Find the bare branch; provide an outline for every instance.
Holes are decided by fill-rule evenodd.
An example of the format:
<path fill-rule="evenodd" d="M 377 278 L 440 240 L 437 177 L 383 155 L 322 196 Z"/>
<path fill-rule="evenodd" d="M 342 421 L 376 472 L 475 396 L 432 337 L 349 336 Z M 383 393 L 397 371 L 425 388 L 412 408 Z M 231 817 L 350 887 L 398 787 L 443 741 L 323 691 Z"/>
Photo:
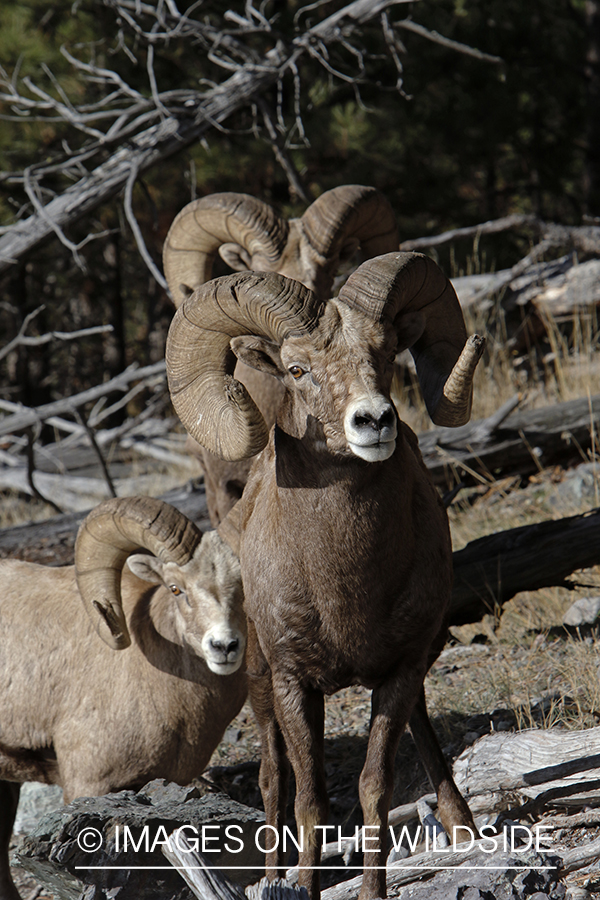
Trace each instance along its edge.
<path fill-rule="evenodd" d="M 451 230 L 438 235 L 403 241 L 400 245 L 401 250 L 406 251 L 421 250 L 425 248 L 439 246 L 461 238 L 479 236 L 477 235 L 496 233 L 525 225 L 541 224 L 535 215 L 512 215 L 475 225 Z"/>
<path fill-rule="evenodd" d="M 286 150 L 285 145 L 273 122 L 270 112 L 266 103 L 263 98 L 257 98 L 257 105 L 262 114 L 274 153 L 288 180 L 291 193 L 306 203 L 310 201 L 302 184 L 298 173 L 294 164 Z"/>
<path fill-rule="evenodd" d="M 27 315 L 24 319 L 17 335 L 10 342 L 0 349 L 0 360 L 4 358 L 18 346 L 40 346 L 55 340 L 60 340 L 67 341 L 89 336 L 105 333 L 114 331 L 112 325 L 95 326 L 72 332 L 64 332 L 54 331 L 35 337 L 25 335 L 25 331 L 31 322 L 46 307 L 42 305 L 35 310 Z"/>
<path fill-rule="evenodd" d="M 73 407 L 73 413 L 82 427 L 84 428 L 92 448 L 97 458 L 110 495 L 116 498 L 117 494 L 105 460 L 98 444 L 93 430 L 77 408 Z"/>
<path fill-rule="evenodd" d="M 166 280 L 155 264 L 147 248 L 137 220 L 133 211 L 132 201 L 133 187 L 138 176 L 138 169 L 132 166 L 130 174 L 125 187 L 124 200 L 124 208 L 126 216 L 133 233 L 139 252 L 151 273 L 159 285 L 168 292 L 168 286 Z"/>
<path fill-rule="evenodd" d="M 394 27 L 401 28 L 417 34 L 431 41 L 439 44 L 453 50 L 473 57 L 480 60 L 496 64 L 504 63 L 502 58 L 488 54 L 475 48 L 469 46 L 445 37 L 434 31 L 429 30 L 410 19 L 405 19 L 394 23 Z"/>
<path fill-rule="evenodd" d="M 86 267 L 84 262 L 78 252 L 78 247 L 66 237 L 60 226 L 52 217 L 37 196 L 36 189 L 32 183 L 30 170 L 29 166 L 24 172 L 24 187 L 27 194 L 37 212 L 52 230 L 59 239 L 62 244 L 70 250 L 77 265 L 82 271 L 86 272 Z"/>
<path fill-rule="evenodd" d="M 34 429 L 30 427 L 27 431 L 27 482 L 33 496 L 45 503 L 49 504 L 58 514 L 62 514 L 63 510 L 51 499 L 44 497 L 38 489 L 33 480 L 33 474 L 35 469 L 34 454 L 34 444 L 36 437 L 34 434 Z"/>
<path fill-rule="evenodd" d="M 391 56 L 397 69 L 398 75 L 396 87 L 400 94 L 407 97 L 403 89 L 403 66 L 400 57 L 400 53 L 406 52 L 403 44 L 396 36 L 385 11 L 381 16 L 383 34 Z"/>
<path fill-rule="evenodd" d="M 0 419 L 0 434 L 12 434 L 53 416 L 72 412 L 73 408 L 82 406 L 114 391 L 124 391 L 132 381 L 150 380 L 159 375 L 165 377 L 165 363 L 163 359 L 160 362 L 141 368 L 134 365 L 129 367 L 123 372 L 109 381 L 91 388 L 76 395 L 48 403 L 36 408 L 29 408 L 25 407 L 19 412 Z"/>

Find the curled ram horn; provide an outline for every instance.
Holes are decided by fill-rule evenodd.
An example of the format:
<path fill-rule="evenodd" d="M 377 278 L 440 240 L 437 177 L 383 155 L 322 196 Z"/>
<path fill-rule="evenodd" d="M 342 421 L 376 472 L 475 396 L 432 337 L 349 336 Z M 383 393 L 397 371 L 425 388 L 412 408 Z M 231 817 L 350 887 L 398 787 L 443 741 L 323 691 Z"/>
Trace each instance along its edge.
<path fill-rule="evenodd" d="M 323 297 L 328 297 L 340 259 L 348 257 L 360 246 L 364 256 L 369 257 L 397 249 L 398 238 L 394 215 L 387 198 L 374 188 L 360 185 L 344 185 L 327 191 L 311 204 L 302 216 L 288 221 L 277 215 L 269 205 L 249 195 L 230 192 L 213 194 L 190 203 L 175 218 L 166 238 L 163 251 L 164 271 L 174 302 L 177 308 L 189 294 L 211 278 L 215 254 L 219 252 L 233 269 L 278 272 L 301 282 Z"/>
<path fill-rule="evenodd" d="M 468 338 L 460 305 L 452 284 L 435 262 L 425 255 L 405 252 L 394 252 L 366 261 L 350 277 L 340 291 L 338 300 L 376 320 L 386 319 L 392 322 L 398 334 L 399 350 L 409 348 L 414 359 L 423 396 L 431 419 L 437 425 L 455 427 L 467 422 L 471 413 L 473 375 L 485 345 L 485 338 L 475 335 Z"/>
<path fill-rule="evenodd" d="M 166 347 L 166 360 L 169 389 L 174 407 L 188 433 L 204 447 L 224 459 L 239 460 L 259 453 L 267 443 L 268 431 L 263 417 L 243 385 L 233 377 L 235 358 L 230 348 L 230 338 L 247 334 L 261 335 L 278 344 L 288 335 L 310 332 L 317 324 L 323 306 L 311 291 L 299 283 L 273 273 L 238 273 L 213 280 L 197 290 L 176 312 L 170 327 Z"/>
<path fill-rule="evenodd" d="M 230 348 L 230 338 L 251 333 L 279 344 L 290 333 L 311 333 L 317 326 L 323 307 L 313 293 L 299 283 L 278 275 L 251 273 L 216 279 L 193 294 L 176 313 L 168 335 L 166 355 L 168 380 L 173 403 L 186 429 L 201 445 L 226 460 L 241 459 L 259 452 L 267 442 L 267 430 L 262 416 L 243 387 L 232 376 L 235 360 Z M 467 340 L 462 312 L 451 284 L 434 262 L 421 254 L 393 252 L 361 264 L 340 292 L 338 301 L 360 310 L 367 316 L 378 319 L 388 318 L 396 329 L 400 344 L 411 348 L 429 415 L 436 424 L 454 426 L 464 423 L 470 416 L 473 374 L 484 347 L 484 339 L 476 335 Z"/>
<path fill-rule="evenodd" d="M 211 278 L 215 254 L 223 245 L 236 244 L 250 258 L 255 255 L 261 255 L 267 264 L 275 265 L 281 254 L 287 240 L 288 222 L 276 214 L 269 205 L 249 195 L 230 192 L 225 192 L 212 195 L 193 201 L 181 210 L 174 220 L 167 235 L 163 250 L 164 273 L 175 304 L 178 308 L 190 293 Z"/>
<path fill-rule="evenodd" d="M 123 565 L 130 554 L 143 548 L 164 561 L 174 561 L 181 566 L 190 560 L 201 539 L 201 533 L 187 517 L 165 502 L 147 497 L 130 497 L 105 501 L 89 513 L 79 529 L 75 547 L 75 568 L 78 587 L 85 606 L 99 636 L 115 650 L 125 649 L 131 642 L 121 602 L 120 582 Z"/>

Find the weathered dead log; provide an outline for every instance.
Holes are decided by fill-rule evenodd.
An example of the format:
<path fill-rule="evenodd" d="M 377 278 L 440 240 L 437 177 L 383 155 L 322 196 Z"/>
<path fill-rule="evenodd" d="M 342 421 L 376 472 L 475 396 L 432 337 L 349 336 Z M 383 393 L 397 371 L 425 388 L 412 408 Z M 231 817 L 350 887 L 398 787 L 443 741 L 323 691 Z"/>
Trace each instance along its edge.
<path fill-rule="evenodd" d="M 516 275 L 513 270 L 502 270 L 497 272 L 459 277 L 452 280 L 463 309 L 485 312 L 494 305 L 501 292 L 500 305 L 507 319 L 509 346 L 516 347 L 522 343 L 522 325 L 525 315 L 531 316 L 527 331 L 529 337 L 539 336 L 548 330 L 547 321 L 550 317 L 556 320 L 587 312 L 600 304 L 600 260 L 594 259 L 576 264 L 571 256 L 565 256 L 558 259 L 533 264 Z"/>
<path fill-rule="evenodd" d="M 239 885 L 232 883 L 228 875 L 215 867 L 214 863 L 190 843 L 183 834 L 173 834 L 170 841 L 162 846 L 162 853 L 166 858 L 178 871 L 194 895 L 202 900 L 308 900 L 308 894 L 305 888 L 301 888 L 282 879 L 277 879 L 271 882 L 265 877 L 253 884 L 248 885 L 244 891 Z"/>
<path fill-rule="evenodd" d="M 13 557 L 47 565 L 67 565 L 73 563 L 73 551 L 76 534 L 79 526 L 85 517 L 86 511 L 51 517 L 43 521 L 0 530 L 0 558 Z M 192 481 L 182 487 L 167 492 L 160 497 L 173 505 L 204 530 L 211 528 L 208 516 L 204 487 Z"/>
<path fill-rule="evenodd" d="M 455 897 L 513 898 L 523 900 L 530 894 L 530 884 L 547 896 L 558 879 L 562 862 L 560 857 L 543 855 L 525 850 L 521 853 L 517 847 L 514 852 L 496 852 L 492 854 L 481 849 L 483 843 L 475 840 L 472 845 L 457 845 L 457 849 L 416 854 L 387 868 L 386 879 L 388 896 L 405 896 L 398 891 L 404 886 L 414 885 L 406 896 L 414 900 L 448 900 Z M 322 891 L 322 900 L 357 900 L 362 882 L 362 876 L 357 876 Z"/>
<path fill-rule="evenodd" d="M 454 578 L 450 621 L 455 625 L 475 622 L 522 591 L 567 584 L 566 580 L 574 571 L 600 564 L 600 508 L 582 514 L 511 529 L 477 539 L 453 554 Z"/>
<path fill-rule="evenodd" d="M 458 428 L 437 428 L 419 434 L 419 445 L 428 469 L 437 485 L 453 486 L 455 471 L 468 481 L 470 468 L 479 473 L 488 481 L 490 472 L 495 476 L 512 472 L 528 473 L 550 465 L 581 460 L 581 453 L 592 446 L 592 435 L 596 441 L 600 418 L 600 394 L 533 410 L 513 411 L 519 399 L 514 397 L 488 419 L 476 420 Z"/>
<path fill-rule="evenodd" d="M 600 805 L 600 728 L 574 732 L 556 728 L 547 730 L 532 729 L 515 733 L 504 732 L 485 735 L 464 751 L 453 764 L 454 779 L 474 813 L 501 811 L 519 804 L 527 804 L 528 809 L 554 807 L 579 807 Z"/>

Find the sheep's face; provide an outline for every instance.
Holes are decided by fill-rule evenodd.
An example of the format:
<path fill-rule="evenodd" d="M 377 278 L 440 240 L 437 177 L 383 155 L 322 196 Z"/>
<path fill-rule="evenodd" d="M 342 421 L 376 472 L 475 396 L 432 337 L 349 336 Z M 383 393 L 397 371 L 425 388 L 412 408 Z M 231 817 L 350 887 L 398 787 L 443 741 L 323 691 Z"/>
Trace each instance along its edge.
<path fill-rule="evenodd" d="M 369 462 L 383 461 L 392 455 L 396 447 L 397 417 L 390 396 L 393 367 L 397 346 L 397 335 L 391 324 L 373 322 L 360 313 L 334 301 L 330 301 L 317 329 L 308 336 L 286 338 L 279 347 L 261 338 L 244 336 L 232 340 L 231 345 L 237 356 L 249 365 L 278 377 L 287 388 L 297 433 L 309 433 L 330 452 L 344 456 L 355 455 Z"/>
<path fill-rule="evenodd" d="M 288 237 L 279 257 L 275 260 L 258 251 L 251 253 L 239 244 L 229 243 L 221 245 L 218 252 L 225 262 L 235 271 L 275 272 L 302 283 L 321 297 L 329 296 L 334 277 L 339 267 L 341 259 L 351 256 L 358 246 L 358 240 L 348 241 L 341 253 L 326 257 L 314 248 L 304 233 L 301 219 L 290 219 Z"/>
<path fill-rule="evenodd" d="M 340 264 L 340 256 L 336 254 L 326 256 L 319 252 L 310 242 L 305 233 L 301 219 L 290 219 L 289 224 L 289 230 L 287 242 L 277 266 L 276 271 L 280 274 L 297 281 L 303 284 L 315 293 L 318 297 L 325 298 L 329 296 L 333 281 Z M 353 251 L 358 245 L 358 241 L 354 241 L 352 245 Z"/>
<path fill-rule="evenodd" d="M 135 575 L 147 581 L 163 584 L 173 595 L 175 618 L 181 641 L 204 659 L 212 672 L 222 675 L 234 673 L 243 663 L 247 634 L 239 560 L 216 532 L 209 532 L 203 538 L 192 559 L 184 565 L 162 561 L 154 557 L 139 554 L 128 557 L 128 565 Z"/>

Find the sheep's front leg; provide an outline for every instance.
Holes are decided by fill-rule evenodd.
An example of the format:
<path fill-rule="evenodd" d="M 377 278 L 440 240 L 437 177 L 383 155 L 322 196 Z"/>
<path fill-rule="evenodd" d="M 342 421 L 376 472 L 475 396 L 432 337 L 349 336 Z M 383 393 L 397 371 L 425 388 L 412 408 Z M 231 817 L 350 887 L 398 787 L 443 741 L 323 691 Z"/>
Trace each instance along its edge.
<path fill-rule="evenodd" d="M 388 815 L 393 789 L 394 761 L 398 744 L 418 697 L 424 675 L 406 670 L 373 691 L 370 732 L 366 758 L 359 782 L 359 794 L 363 815 L 364 870 L 359 900 L 370 900 L 377 897 L 386 898 L 386 872 Z"/>
<path fill-rule="evenodd" d="M 318 899 L 320 888 L 319 869 L 323 831 L 314 827 L 326 825 L 329 808 L 324 767 L 324 698 L 321 692 L 303 687 L 294 680 L 274 673 L 273 683 L 276 715 L 281 727 L 296 780 L 295 815 L 299 841 L 302 848 L 299 855 L 299 885 L 306 888 L 312 900 Z"/>
<path fill-rule="evenodd" d="M 247 670 L 250 702 L 259 728 L 261 741 L 261 762 L 259 776 L 259 783 L 265 811 L 266 824 L 275 828 L 280 836 L 286 820 L 286 813 L 289 777 L 289 764 L 282 734 L 275 716 L 271 671 L 259 645 L 254 624 L 248 619 L 247 658 Z M 284 875 L 283 867 L 285 863 L 282 841 L 277 847 L 272 835 L 266 834 L 267 846 L 271 848 L 267 853 L 265 862 L 268 876 L 272 878 Z"/>
<path fill-rule="evenodd" d="M 454 836 L 453 828 L 466 827 L 471 829 L 473 834 L 477 834 L 472 815 L 466 802 L 455 784 L 451 771 L 444 757 L 427 712 L 424 689 L 422 688 L 416 705 L 410 719 L 410 729 L 425 769 L 438 798 L 438 815 L 445 830 L 452 841 Z M 467 839 L 467 835 L 463 832 L 457 831 L 457 840 Z"/>

